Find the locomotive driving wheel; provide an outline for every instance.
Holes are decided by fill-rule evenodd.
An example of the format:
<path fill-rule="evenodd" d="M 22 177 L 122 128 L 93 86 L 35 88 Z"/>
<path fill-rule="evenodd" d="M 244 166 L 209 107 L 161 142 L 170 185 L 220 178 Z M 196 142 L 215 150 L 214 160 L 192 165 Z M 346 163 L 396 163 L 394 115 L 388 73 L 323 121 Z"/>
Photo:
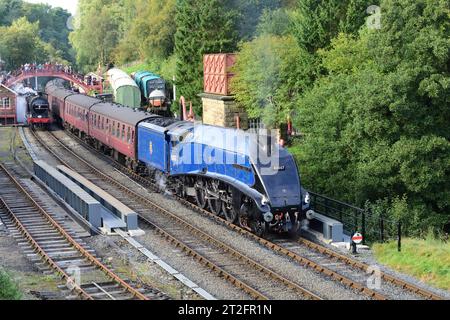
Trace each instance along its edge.
<path fill-rule="evenodd" d="M 207 206 L 208 202 L 207 200 L 206 185 L 203 179 L 198 179 L 198 180 L 195 184 L 195 197 L 197 205 L 202 209 L 205 209 Z"/>
<path fill-rule="evenodd" d="M 220 198 L 220 181 L 215 180 L 211 180 L 211 181 L 207 183 L 208 189 L 209 190 L 207 198 L 208 198 L 208 205 L 211 212 L 217 215 L 221 215 L 222 206 L 222 202 Z"/>
<path fill-rule="evenodd" d="M 238 215 L 238 214 L 235 209 L 233 203 L 233 189 L 231 186 L 227 186 L 227 191 L 225 191 L 225 196 L 222 202 L 222 212 L 228 222 L 234 223 L 237 221 Z"/>

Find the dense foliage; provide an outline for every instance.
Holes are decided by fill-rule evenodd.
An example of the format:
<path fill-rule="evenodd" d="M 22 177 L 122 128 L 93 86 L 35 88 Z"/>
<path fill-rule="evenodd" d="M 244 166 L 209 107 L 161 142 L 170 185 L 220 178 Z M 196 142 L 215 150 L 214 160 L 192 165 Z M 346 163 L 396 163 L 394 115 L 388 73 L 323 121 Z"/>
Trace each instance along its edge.
<path fill-rule="evenodd" d="M 0 0 L 0 57 L 8 64 L 5 66 L 9 69 L 14 69 L 24 63 L 37 62 L 44 62 L 49 60 L 63 62 L 73 60 L 73 51 L 70 46 L 68 39 L 69 31 L 67 27 L 67 21 L 70 16 L 68 12 L 60 8 L 51 8 L 50 6 L 42 4 L 32 4 L 19 0 Z"/>
<path fill-rule="evenodd" d="M 201 114 L 201 108 L 200 99 L 196 96 L 203 91 L 203 55 L 207 53 L 232 52 L 235 48 L 236 42 L 236 34 L 234 30 L 233 19 L 232 13 L 226 11 L 220 0 L 179 0 L 177 3 L 176 23 L 177 29 L 175 36 L 175 52 L 177 59 L 177 63 L 176 78 L 180 88 L 180 92 L 190 100 L 194 101 L 196 114 Z"/>
<path fill-rule="evenodd" d="M 22 294 L 19 289 L 17 285 L 13 280 L 11 277 L 12 276 L 1 267 L 0 268 L 0 300 L 19 300 L 22 298 Z"/>
<path fill-rule="evenodd" d="M 313 87 L 299 101 L 297 124 L 304 135 L 299 158 L 306 182 L 321 192 L 361 205 L 370 200 L 375 210 L 382 208 L 405 221 L 412 231 L 426 230 L 429 226 L 438 229 L 449 223 L 450 203 L 450 130 L 449 86 L 450 30 L 448 1 L 423 0 L 412 2 L 405 0 L 386 0 L 381 2 L 382 16 L 380 30 L 363 30 L 357 37 L 342 34 L 334 40 L 330 49 L 319 52 L 326 75 L 318 79 Z"/>

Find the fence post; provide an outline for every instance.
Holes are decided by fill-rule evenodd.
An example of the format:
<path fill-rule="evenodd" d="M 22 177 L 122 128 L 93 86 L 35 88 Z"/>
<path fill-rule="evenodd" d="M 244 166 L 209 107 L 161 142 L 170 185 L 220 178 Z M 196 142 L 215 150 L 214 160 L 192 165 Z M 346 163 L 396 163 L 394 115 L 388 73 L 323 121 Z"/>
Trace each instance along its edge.
<path fill-rule="evenodd" d="M 379 220 L 380 226 L 380 240 L 383 244 L 384 240 L 384 224 L 383 213 L 380 213 L 380 222 Z"/>
<path fill-rule="evenodd" d="M 362 230 L 363 240 L 362 244 L 365 245 L 366 243 L 366 225 L 365 227 L 366 221 L 366 215 L 365 217 L 366 211 L 364 211 L 366 210 L 362 211 Z"/>
<path fill-rule="evenodd" d="M 400 220 L 398 223 L 398 252 L 401 252 L 401 248 L 402 232 L 402 225 Z"/>

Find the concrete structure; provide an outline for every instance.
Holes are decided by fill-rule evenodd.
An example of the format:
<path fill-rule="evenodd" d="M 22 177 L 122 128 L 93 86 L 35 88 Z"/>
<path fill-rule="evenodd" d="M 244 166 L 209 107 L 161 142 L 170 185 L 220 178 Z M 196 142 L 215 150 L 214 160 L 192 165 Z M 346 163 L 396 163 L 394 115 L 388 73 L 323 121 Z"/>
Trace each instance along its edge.
<path fill-rule="evenodd" d="M 344 231 L 342 223 L 338 221 L 318 213 L 316 213 L 314 219 L 310 223 L 310 228 L 322 233 L 324 238 L 331 241 L 335 243 L 339 243 L 344 241 Z"/>
<path fill-rule="evenodd" d="M 137 213 L 112 196 L 77 173 L 64 166 L 57 166 L 58 171 L 68 178 L 77 185 L 102 204 L 103 208 L 113 215 L 102 216 L 102 228 L 108 232 L 112 232 L 115 228 L 124 228 L 133 235 L 137 235 L 142 232 L 138 227 L 138 217 Z"/>
<path fill-rule="evenodd" d="M 237 105 L 233 97 L 229 96 L 214 95 L 205 93 L 200 95 L 203 103 L 203 123 L 216 126 L 236 128 L 239 121 L 240 125 L 240 129 L 246 130 L 249 128 L 248 123 L 248 116 L 245 110 Z"/>
<path fill-rule="evenodd" d="M 11 125 L 17 123 L 17 93 L 16 93 L 4 85 L 0 84 L 0 125 Z"/>
<path fill-rule="evenodd" d="M 43 161 L 34 161 L 34 175 L 40 180 L 62 200 L 95 228 L 100 228 L 102 221 L 102 214 L 101 216 L 102 206 L 98 201 L 88 194 L 77 185 L 69 179 Z"/>

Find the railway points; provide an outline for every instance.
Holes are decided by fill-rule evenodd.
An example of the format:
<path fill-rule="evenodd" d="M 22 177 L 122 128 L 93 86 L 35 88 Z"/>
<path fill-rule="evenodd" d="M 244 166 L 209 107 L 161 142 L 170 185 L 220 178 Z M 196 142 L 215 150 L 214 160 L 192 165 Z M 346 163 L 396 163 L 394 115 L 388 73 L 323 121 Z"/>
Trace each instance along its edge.
<path fill-rule="evenodd" d="M 161 295 L 155 291 L 146 290 L 142 288 L 135 288 L 125 279 L 121 278 L 107 267 L 97 256 L 94 250 L 88 247 L 80 237 L 65 226 L 64 220 L 54 217 L 49 213 L 47 208 L 36 201 L 36 195 L 31 193 L 33 186 L 27 186 L 21 181 L 16 179 L 11 171 L 3 165 L 0 165 L 1 201 L 2 219 L 10 229 L 15 227 L 17 229 L 16 238 L 22 237 L 25 241 L 21 242 L 22 246 L 26 243 L 31 247 L 25 250 L 29 258 L 33 260 L 41 271 L 47 274 L 55 273 L 65 281 L 68 287 L 75 295 L 68 298 L 78 297 L 86 300 L 101 299 L 140 299 L 147 300 Z M 80 283 L 70 273 L 75 270 L 84 275 L 81 279 L 96 279 L 97 283 L 92 287 L 93 282 L 86 282 Z"/>

